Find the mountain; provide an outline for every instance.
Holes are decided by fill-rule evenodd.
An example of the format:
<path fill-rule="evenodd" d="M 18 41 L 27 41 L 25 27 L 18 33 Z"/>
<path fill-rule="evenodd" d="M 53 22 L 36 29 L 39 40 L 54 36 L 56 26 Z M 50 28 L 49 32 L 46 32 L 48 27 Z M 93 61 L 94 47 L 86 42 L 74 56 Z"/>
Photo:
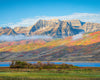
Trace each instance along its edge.
<path fill-rule="evenodd" d="M 90 32 L 100 31 L 100 24 L 98 23 L 83 22 L 79 20 L 62 20 L 62 21 L 58 19 L 53 19 L 49 20 L 41 20 L 37 21 L 34 25 L 27 27 L 16 27 L 13 29 L 5 27 L 7 28 L 1 28 L 0 33 L 0 35 L 15 35 L 20 34 L 28 36 L 39 35 L 46 35 L 51 36 L 55 38 L 62 38 L 68 36 L 72 36 L 80 33 L 83 32 L 87 33 Z"/>
<path fill-rule="evenodd" d="M 58 60 L 65 61 L 100 61 L 100 24 L 98 23 L 83 22 L 79 20 L 64 20 L 62 21 L 57 19 L 53 19 L 51 20 L 41 20 L 37 21 L 34 25 L 27 27 L 17 27 L 13 29 L 12 29 L 9 27 L 1 27 L 0 30 L 0 35 L 17 35 L 22 34 L 22 36 L 25 35 L 28 37 L 34 35 L 46 35 L 54 37 L 54 39 L 46 38 L 47 39 L 42 38 L 38 39 L 31 39 L 31 38 L 24 40 L 11 41 L 9 42 L 4 41 L 0 42 L 0 61 L 9 60 L 14 60 L 39 61 L 60 61 Z M 85 32 L 86 33 L 81 33 L 81 32 Z"/>
<path fill-rule="evenodd" d="M 0 35 L 17 35 L 17 34 L 14 30 L 9 27 L 0 27 Z"/>
<path fill-rule="evenodd" d="M 57 19 L 52 19 L 50 20 L 40 20 L 36 23 L 33 25 L 29 27 L 17 27 L 13 29 L 18 33 L 22 33 L 29 36 L 34 35 L 46 35 L 51 36 L 57 38 L 59 38 L 67 36 L 71 36 L 79 33 L 85 30 L 73 28 L 73 24 L 75 26 L 81 26 L 81 25 L 80 21 L 76 20 L 78 21 L 70 21 L 72 22 L 68 21 L 61 21 Z"/>
<path fill-rule="evenodd" d="M 39 27 L 41 28 L 39 28 L 35 31 L 33 31 L 34 27 L 31 31 L 30 34 L 33 35 L 48 35 L 54 37 L 59 38 L 67 36 L 71 36 L 79 33 L 84 30 L 78 29 L 74 29 L 72 26 L 71 22 L 62 21 L 56 20 L 57 21 L 53 20 L 47 20 L 49 21 L 43 20 L 45 21 L 40 21 L 42 24 L 43 22 L 42 27 L 44 28 Z M 36 27 L 38 26 L 33 26 Z M 36 25 L 37 25 L 37 24 L 36 23 Z"/>
<path fill-rule="evenodd" d="M 62 38 L 62 37 L 75 35 L 81 32 L 87 32 L 85 33 L 89 32 L 93 32 L 98 31 L 100 30 L 100 24 L 98 23 L 83 22 L 79 20 L 64 20 L 62 21 L 58 19 L 53 19 L 49 20 L 41 20 L 37 21 L 34 25 L 27 27 L 17 27 L 13 29 L 17 32 L 15 33 L 21 33 L 29 36 L 34 35 L 46 35 L 51 36 L 57 38 Z"/>

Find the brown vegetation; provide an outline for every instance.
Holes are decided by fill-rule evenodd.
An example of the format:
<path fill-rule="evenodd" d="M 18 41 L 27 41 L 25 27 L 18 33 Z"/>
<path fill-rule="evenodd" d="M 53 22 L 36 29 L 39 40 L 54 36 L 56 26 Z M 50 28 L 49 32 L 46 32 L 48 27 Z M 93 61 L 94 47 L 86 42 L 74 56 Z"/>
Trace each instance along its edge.
<path fill-rule="evenodd" d="M 35 69 L 40 69 L 38 70 L 45 69 L 66 69 L 79 68 L 76 66 L 65 64 L 59 64 L 49 63 L 51 62 L 44 63 L 40 61 L 36 63 L 33 64 L 25 62 L 26 61 L 12 61 L 12 64 L 11 62 L 10 68 L 22 68 Z"/>

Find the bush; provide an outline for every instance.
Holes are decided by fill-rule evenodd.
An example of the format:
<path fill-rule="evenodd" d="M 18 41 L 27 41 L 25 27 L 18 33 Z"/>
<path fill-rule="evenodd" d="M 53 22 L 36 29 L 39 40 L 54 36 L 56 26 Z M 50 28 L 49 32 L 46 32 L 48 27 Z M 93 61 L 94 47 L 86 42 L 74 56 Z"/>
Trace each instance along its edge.
<path fill-rule="evenodd" d="M 72 65 L 64 64 L 55 64 L 47 62 L 48 63 L 43 63 L 40 61 L 34 64 L 28 63 L 24 61 L 12 61 L 11 66 L 10 64 L 10 68 L 26 68 L 33 69 L 31 68 L 36 69 L 40 69 L 38 70 L 45 69 L 66 69 L 79 68 L 77 67 Z"/>

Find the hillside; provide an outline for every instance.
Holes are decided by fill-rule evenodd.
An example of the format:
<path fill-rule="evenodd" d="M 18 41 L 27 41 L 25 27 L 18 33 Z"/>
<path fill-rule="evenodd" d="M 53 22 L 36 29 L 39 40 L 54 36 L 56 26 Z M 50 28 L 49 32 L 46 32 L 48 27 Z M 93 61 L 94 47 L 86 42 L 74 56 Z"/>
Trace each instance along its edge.
<path fill-rule="evenodd" d="M 100 61 L 100 31 L 95 32 L 82 34 L 80 34 L 73 36 L 66 37 L 62 39 L 48 40 L 50 41 L 46 40 L 42 40 L 44 39 L 38 40 L 34 40 L 36 41 L 30 40 L 26 40 L 14 42 L 9 42 L 0 43 L 0 60 L 25 60 L 36 61 L 40 60 L 45 61 L 51 60 L 49 61 Z M 6 46 L 3 45 L 5 44 Z M 8 43 L 8 46 L 7 44 Z"/>

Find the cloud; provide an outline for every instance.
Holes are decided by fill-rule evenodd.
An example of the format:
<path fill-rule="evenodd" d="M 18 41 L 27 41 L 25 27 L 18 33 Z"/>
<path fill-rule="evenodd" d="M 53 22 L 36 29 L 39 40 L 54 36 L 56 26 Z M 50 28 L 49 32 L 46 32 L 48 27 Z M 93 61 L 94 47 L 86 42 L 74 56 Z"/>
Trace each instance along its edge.
<path fill-rule="evenodd" d="M 76 40 L 84 38 L 83 37 L 83 33 L 85 32 L 82 32 L 76 35 L 72 36 L 72 40 Z"/>
<path fill-rule="evenodd" d="M 11 35 L 1 35 L 0 37 L 0 41 L 16 41 L 25 40 L 34 39 L 32 40 L 39 39 L 52 39 L 52 37 L 48 36 L 46 36 L 42 35 L 44 36 L 40 35 L 29 36 L 21 35 L 15 35 L 17 36 Z"/>
<path fill-rule="evenodd" d="M 29 26 L 33 25 L 40 19 L 46 20 L 53 19 L 67 20 L 71 20 L 76 19 L 86 22 L 100 23 L 100 14 L 96 14 L 84 13 L 73 13 L 75 14 L 64 16 L 37 16 L 34 18 L 29 18 L 23 19 L 21 20 L 23 21 L 14 23 L 4 24 L 0 26 L 9 26 L 13 28 L 15 27 L 22 26 L 26 27 Z"/>

